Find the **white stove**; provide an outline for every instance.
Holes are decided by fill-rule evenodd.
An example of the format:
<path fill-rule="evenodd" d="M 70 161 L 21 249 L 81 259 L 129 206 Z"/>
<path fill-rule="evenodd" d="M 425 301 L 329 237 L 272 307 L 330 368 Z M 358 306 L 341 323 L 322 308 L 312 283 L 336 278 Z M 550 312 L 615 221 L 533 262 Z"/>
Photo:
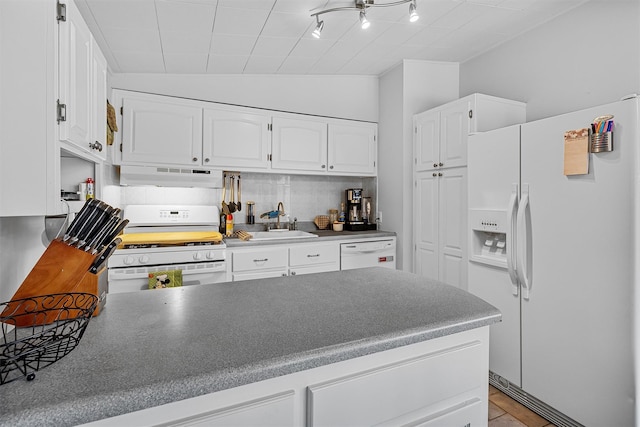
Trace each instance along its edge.
<path fill-rule="evenodd" d="M 109 293 L 127 292 L 148 289 L 148 278 L 150 273 L 161 271 L 182 270 L 183 286 L 188 285 L 224 282 L 230 280 L 230 274 L 226 260 L 226 246 L 223 241 L 218 242 L 204 241 L 190 241 L 178 243 L 158 244 L 156 240 L 150 237 L 149 241 L 140 241 L 116 250 L 109 259 L 108 266 Z M 129 205 L 123 208 L 123 216 L 129 220 L 129 224 L 125 230 L 125 234 L 134 233 L 141 235 L 145 233 L 156 237 L 165 233 L 196 232 L 218 232 L 220 214 L 217 206 L 181 205 Z"/>

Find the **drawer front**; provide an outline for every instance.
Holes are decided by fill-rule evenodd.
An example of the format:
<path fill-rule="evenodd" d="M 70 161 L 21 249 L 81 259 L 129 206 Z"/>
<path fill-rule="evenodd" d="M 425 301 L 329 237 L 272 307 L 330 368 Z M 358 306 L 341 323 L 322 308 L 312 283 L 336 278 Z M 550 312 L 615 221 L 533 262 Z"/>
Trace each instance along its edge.
<path fill-rule="evenodd" d="M 238 251 L 233 253 L 232 272 L 244 271 L 251 271 L 271 269 L 282 268 L 286 269 L 288 260 L 288 248 L 273 248 L 266 250 L 264 248 L 255 250 Z"/>
<path fill-rule="evenodd" d="M 367 371 L 328 382 L 308 387 L 308 423 L 313 427 L 343 425 L 377 425 L 410 413 L 419 414 L 429 414 L 439 402 L 465 402 L 476 393 L 480 393 L 486 373 L 477 361 L 482 359 L 483 348 L 480 342 L 472 342 L 465 345 L 455 347 L 420 356 L 412 360 L 400 362 L 371 371 Z"/>
<path fill-rule="evenodd" d="M 292 246 L 290 252 L 290 266 L 307 266 L 330 263 L 335 263 L 339 262 L 339 244 L 317 244 L 315 245 L 300 245 Z"/>

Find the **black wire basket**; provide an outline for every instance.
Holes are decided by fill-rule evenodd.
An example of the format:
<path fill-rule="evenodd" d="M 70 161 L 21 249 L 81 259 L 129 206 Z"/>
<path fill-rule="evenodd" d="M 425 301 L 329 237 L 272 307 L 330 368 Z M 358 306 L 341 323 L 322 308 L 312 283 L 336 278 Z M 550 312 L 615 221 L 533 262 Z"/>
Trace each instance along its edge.
<path fill-rule="evenodd" d="M 35 378 L 35 372 L 59 360 L 73 350 L 79 343 L 98 303 L 98 297 L 88 293 L 62 293 L 37 296 L 0 303 L 0 385 L 25 377 L 29 382 Z"/>

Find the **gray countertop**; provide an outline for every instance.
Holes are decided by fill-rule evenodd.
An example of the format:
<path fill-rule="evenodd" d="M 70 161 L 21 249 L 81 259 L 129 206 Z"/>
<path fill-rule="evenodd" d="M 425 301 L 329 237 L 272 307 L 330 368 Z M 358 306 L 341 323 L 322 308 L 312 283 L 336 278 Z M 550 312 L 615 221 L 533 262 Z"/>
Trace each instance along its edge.
<path fill-rule="evenodd" d="M 63 359 L 38 372 L 34 381 L 19 380 L 0 386 L 0 425 L 49 425 L 56 426 L 73 425 L 122 414 L 300 371 L 491 324 L 501 319 L 497 309 L 467 292 L 404 272 L 381 268 L 371 268 L 309 275 L 195 286 L 109 295 L 105 309 L 99 316 L 91 320 L 79 346 Z"/>
<path fill-rule="evenodd" d="M 256 241 L 243 241 L 237 238 L 224 238 L 227 247 L 232 248 L 251 246 L 273 245 L 280 244 L 311 243 L 320 241 L 339 240 L 351 240 L 356 241 L 360 239 L 387 238 L 396 236 L 396 232 L 391 232 L 378 230 L 356 231 L 351 231 L 345 230 L 341 232 L 330 230 L 304 229 L 318 236 L 318 238 L 281 239 L 269 241 L 262 240 Z M 246 227 L 239 226 L 237 229 L 246 229 Z"/>

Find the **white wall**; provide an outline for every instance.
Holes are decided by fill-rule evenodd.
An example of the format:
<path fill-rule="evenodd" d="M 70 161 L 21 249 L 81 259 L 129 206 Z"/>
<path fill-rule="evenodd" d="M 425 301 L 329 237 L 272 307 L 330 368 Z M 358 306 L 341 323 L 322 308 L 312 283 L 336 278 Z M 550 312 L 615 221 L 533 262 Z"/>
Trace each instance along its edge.
<path fill-rule="evenodd" d="M 113 89 L 124 89 L 253 107 L 274 110 L 374 122 L 378 122 L 378 78 L 374 76 L 337 76 L 237 75 L 198 75 L 134 74 L 113 74 L 111 81 Z"/>
<path fill-rule="evenodd" d="M 382 211 L 382 229 L 396 232 L 398 240 L 397 259 L 397 268 L 407 271 L 413 271 L 413 187 L 412 183 L 413 155 L 413 140 L 412 119 L 413 115 L 458 98 L 458 63 L 452 63 L 410 60 L 407 60 L 380 77 L 379 161 L 378 175 L 379 197 L 379 211 Z"/>
<path fill-rule="evenodd" d="M 462 96 L 477 92 L 527 102 L 527 122 L 538 119 L 614 101 L 630 93 L 640 93 L 640 2 L 636 0 L 593 0 L 476 58 L 460 65 L 460 91 Z"/>

